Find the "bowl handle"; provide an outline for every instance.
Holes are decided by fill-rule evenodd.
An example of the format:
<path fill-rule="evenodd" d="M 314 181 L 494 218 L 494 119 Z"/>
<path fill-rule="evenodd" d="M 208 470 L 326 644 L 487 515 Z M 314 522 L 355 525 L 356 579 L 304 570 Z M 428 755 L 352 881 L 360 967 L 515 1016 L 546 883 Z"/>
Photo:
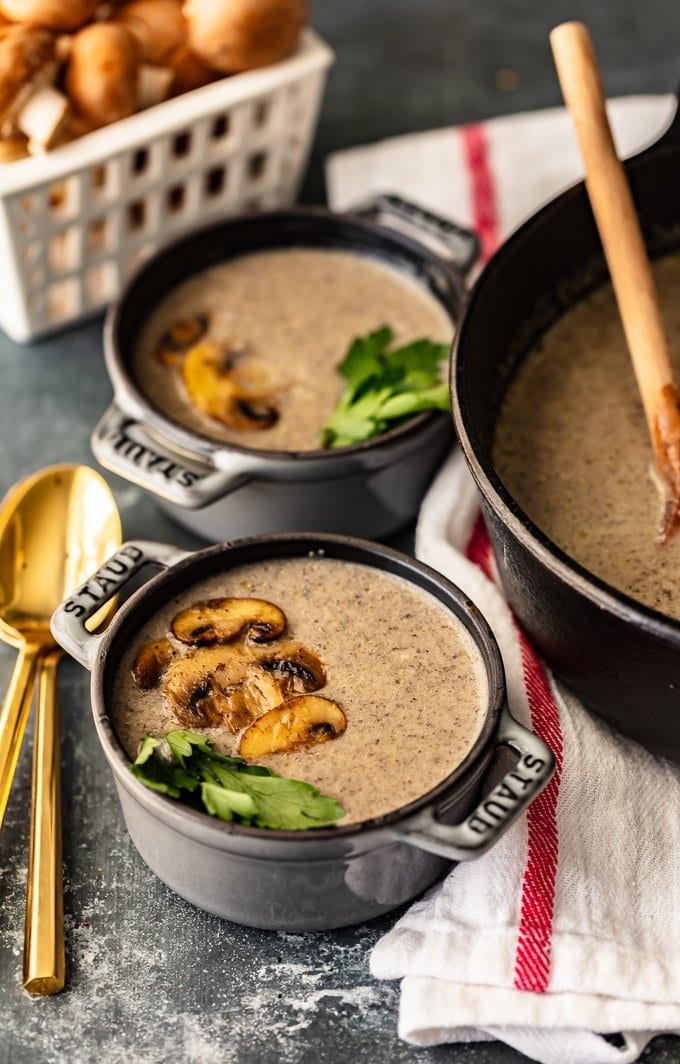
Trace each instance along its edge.
<path fill-rule="evenodd" d="M 480 253 L 480 241 L 475 233 L 395 194 L 381 194 L 354 207 L 347 213 L 359 216 L 378 223 L 382 222 L 423 242 L 423 238 L 432 244 L 441 258 L 464 275 L 470 270 Z"/>
<path fill-rule="evenodd" d="M 234 490 L 250 478 L 255 471 L 252 463 L 238 455 L 232 455 L 229 468 L 215 468 L 206 457 L 204 465 L 199 458 L 186 459 L 175 452 L 160 436 L 152 435 L 140 422 L 128 416 L 114 401 L 97 425 L 91 438 L 92 450 L 101 465 L 169 501 L 183 507 L 197 509 Z"/>
<path fill-rule="evenodd" d="M 85 623 L 102 609 L 142 567 L 149 565 L 166 568 L 182 560 L 192 553 L 165 544 L 146 541 L 127 541 L 85 583 L 57 608 L 51 619 L 51 630 L 56 642 L 85 667 L 91 670 L 96 662 L 103 634 L 95 634 L 88 630 Z"/>
<path fill-rule="evenodd" d="M 508 745 L 520 755 L 519 761 L 477 805 L 462 823 L 454 825 L 443 824 L 437 819 L 436 810 L 428 808 L 401 823 L 395 833 L 400 840 L 410 845 L 458 862 L 480 856 L 488 850 L 546 786 L 554 771 L 555 764 L 552 752 L 544 742 L 522 726 L 504 708 L 502 712 L 497 739 L 497 745 Z"/>

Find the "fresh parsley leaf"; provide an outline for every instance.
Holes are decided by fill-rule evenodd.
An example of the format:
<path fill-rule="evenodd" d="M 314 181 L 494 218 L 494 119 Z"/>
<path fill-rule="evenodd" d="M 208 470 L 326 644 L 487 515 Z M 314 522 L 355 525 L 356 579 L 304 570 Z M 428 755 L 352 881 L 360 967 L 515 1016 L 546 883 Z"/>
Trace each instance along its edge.
<path fill-rule="evenodd" d="M 337 369 L 347 380 L 351 394 L 355 394 L 361 385 L 373 376 L 380 373 L 383 367 L 381 357 L 393 339 L 393 332 L 390 327 L 386 326 L 364 337 L 357 337 L 351 344 L 343 361 Z"/>
<path fill-rule="evenodd" d="M 157 739 L 150 736 L 146 736 L 141 745 L 139 751 L 138 756 L 134 764 L 137 765 L 142 765 L 146 763 L 153 754 L 155 749 L 160 746 L 162 740 Z"/>
<path fill-rule="evenodd" d="M 387 429 L 390 422 L 431 409 L 449 410 L 448 388 L 441 378 L 441 367 L 448 355 L 448 345 L 434 342 L 426 338 L 416 340 L 391 351 L 387 350 L 395 335 L 388 325 L 370 334 L 353 340 L 343 361 L 338 369 L 347 382 L 339 403 L 326 422 L 320 435 L 323 447 L 332 448 L 346 446 L 374 437 Z"/>
<path fill-rule="evenodd" d="M 189 804 L 195 805 L 199 796 L 205 811 L 224 820 L 256 825 L 265 828 L 294 830 L 328 826 L 345 815 L 341 805 L 334 799 L 323 795 L 309 783 L 280 777 L 265 766 L 249 764 L 242 759 L 218 754 L 201 734 L 183 730 L 176 730 L 168 733 L 163 741 L 146 736 L 131 770 L 147 787 L 174 798 L 182 798 L 187 791 Z"/>
<path fill-rule="evenodd" d="M 164 742 L 147 736 L 142 744 L 138 757 L 131 767 L 131 771 L 149 788 L 178 799 L 182 790 L 193 792 L 198 785 L 199 779 L 189 774 L 183 765 L 173 759 L 168 759 L 163 753 Z"/>
<path fill-rule="evenodd" d="M 201 795 L 203 803 L 207 811 L 223 820 L 232 821 L 235 815 L 242 819 L 250 821 L 256 812 L 256 804 L 252 797 L 242 792 L 227 789 L 221 785 L 204 782 L 201 786 Z"/>
<path fill-rule="evenodd" d="M 344 810 L 335 799 L 323 795 L 309 783 L 280 777 L 274 775 L 267 778 L 252 778 L 249 782 L 248 790 L 255 800 L 257 808 L 254 821 L 257 826 L 291 830 L 326 826 L 344 815 Z"/>

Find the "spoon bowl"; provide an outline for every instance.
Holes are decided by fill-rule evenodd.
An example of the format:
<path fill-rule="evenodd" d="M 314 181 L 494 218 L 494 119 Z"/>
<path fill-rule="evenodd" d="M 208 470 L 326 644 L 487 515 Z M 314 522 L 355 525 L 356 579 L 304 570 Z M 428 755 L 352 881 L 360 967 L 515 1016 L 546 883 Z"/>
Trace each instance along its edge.
<path fill-rule="evenodd" d="M 79 584 L 115 549 L 121 538 L 120 519 L 112 493 L 104 480 L 98 473 L 86 466 L 61 465 L 49 467 L 30 476 L 11 489 L 0 505 L 0 638 L 16 646 L 27 644 L 53 645 L 49 624 L 50 616 L 65 596 Z"/>

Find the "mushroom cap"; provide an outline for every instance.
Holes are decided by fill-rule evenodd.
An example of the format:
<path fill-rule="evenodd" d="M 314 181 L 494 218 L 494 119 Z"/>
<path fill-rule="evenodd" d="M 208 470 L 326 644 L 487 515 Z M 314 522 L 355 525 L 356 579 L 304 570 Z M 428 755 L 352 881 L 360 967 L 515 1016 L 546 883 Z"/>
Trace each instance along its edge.
<path fill-rule="evenodd" d="M 193 51 L 210 66 L 225 73 L 234 73 L 274 63 L 292 51 L 307 20 L 308 13 L 306 0 L 213 0 L 185 0 L 183 11 L 189 26 L 189 42 Z"/>
<path fill-rule="evenodd" d="M 204 337 L 209 327 L 209 315 L 202 313 L 196 313 L 176 320 L 165 330 L 155 348 L 155 357 L 165 365 L 180 365 L 189 349 Z"/>
<path fill-rule="evenodd" d="M 320 744 L 340 736 L 346 729 L 346 717 L 341 707 L 335 702 L 317 695 L 304 695 L 287 699 L 281 706 L 268 711 L 247 728 L 240 741 L 239 754 L 250 761 L 277 753 L 285 753 L 302 747 Z"/>
<path fill-rule="evenodd" d="M 228 349 L 208 340 L 203 340 L 189 350 L 182 364 L 182 378 L 190 399 L 201 412 L 237 431 L 256 431 L 271 427 L 278 419 L 278 410 L 268 396 L 254 393 L 243 386 L 231 364 L 233 356 Z"/>
<path fill-rule="evenodd" d="M 252 642 L 267 642 L 274 639 L 284 631 L 286 626 L 286 616 L 279 607 L 265 600 L 249 598 L 217 598 L 197 602 L 177 614 L 172 622 L 172 633 L 180 642 L 194 646 L 203 646 L 230 641 L 246 629 Z"/>
<path fill-rule="evenodd" d="M 0 35 L 0 123 L 4 120 L 22 92 L 40 70 L 53 60 L 54 52 L 54 36 L 47 31 L 29 26 L 15 25 L 3 29 Z"/>
<path fill-rule="evenodd" d="M 174 72 L 172 87 L 172 93 L 176 95 L 202 87 L 215 80 L 219 75 L 202 61 L 195 53 L 191 51 L 187 44 L 181 44 L 167 60 L 167 64 Z"/>
<path fill-rule="evenodd" d="M 133 0 L 118 7 L 115 13 L 115 21 L 124 25 L 135 36 L 143 61 L 156 65 L 172 65 L 169 61 L 172 55 L 179 46 L 186 44 L 188 36 L 188 27 L 182 11 L 182 0 Z"/>
<path fill-rule="evenodd" d="M 232 730 L 239 730 L 252 720 L 252 716 L 243 702 L 240 689 L 247 672 L 248 660 L 235 648 L 219 645 L 212 647 L 199 647 L 194 652 L 175 659 L 168 667 L 164 681 L 164 692 L 167 703 L 179 722 L 189 727 L 201 727 L 225 724 Z"/>
<path fill-rule="evenodd" d="M 74 30 L 85 24 L 94 16 L 100 0 L 0 0 L 0 13 L 11 21 L 58 30 Z"/>
<path fill-rule="evenodd" d="M 131 667 L 133 679 L 141 689 L 146 690 L 152 689 L 158 685 L 162 676 L 177 653 L 175 649 L 167 638 L 163 637 L 143 646 L 136 656 Z"/>
<path fill-rule="evenodd" d="M 132 114 L 137 109 L 139 92 L 139 49 L 134 37 L 124 25 L 103 22 L 90 25 L 79 31 L 74 38 L 72 51 L 66 71 L 65 88 L 81 115 L 95 127 L 103 126 Z"/>

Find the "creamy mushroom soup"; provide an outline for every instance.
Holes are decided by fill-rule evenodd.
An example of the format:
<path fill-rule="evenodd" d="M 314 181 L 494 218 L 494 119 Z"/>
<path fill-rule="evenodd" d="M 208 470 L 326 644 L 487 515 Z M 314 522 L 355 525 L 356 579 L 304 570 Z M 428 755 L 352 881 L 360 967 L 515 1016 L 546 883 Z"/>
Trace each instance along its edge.
<path fill-rule="evenodd" d="M 487 679 L 481 655 L 466 629 L 434 597 L 395 576 L 366 566 L 317 556 L 261 562 L 239 567 L 201 582 L 171 602 L 139 631 L 120 663 L 114 688 L 111 723 L 131 760 L 146 733 L 160 738 L 174 728 L 189 727 L 204 734 L 222 754 L 238 753 L 287 777 L 307 781 L 342 803 L 346 824 L 381 815 L 415 800 L 442 782 L 464 759 L 480 733 L 486 711 Z M 296 712 L 303 740 L 293 748 L 262 755 L 261 751 L 281 742 L 276 730 L 267 732 L 267 722 L 283 702 L 286 713 Z"/>
<path fill-rule="evenodd" d="M 577 562 L 609 584 L 668 616 L 680 619 L 680 536 L 677 532 L 663 547 L 656 539 L 662 515 L 661 497 L 651 476 L 652 454 L 646 424 L 611 287 L 607 285 L 566 313 L 545 335 L 519 368 L 506 394 L 496 432 L 493 460 L 503 483 L 523 510 L 547 536 Z M 653 265 L 676 368 L 680 371 L 680 255 L 670 255 Z"/>
<path fill-rule="evenodd" d="M 337 369 L 352 339 L 388 324 L 393 329 L 397 344 L 423 337 L 449 344 L 454 326 L 437 299 L 410 277 L 376 260 L 342 251 L 301 248 L 268 250 L 242 256 L 205 269 L 170 293 L 149 317 L 133 359 L 133 374 L 141 390 L 159 410 L 184 427 L 214 439 L 269 450 L 310 450 L 320 447 L 320 430 L 340 398 L 344 382 Z M 239 390 L 234 392 L 233 412 L 228 424 L 204 411 L 224 383 L 224 367 L 231 371 Z M 206 345 L 205 358 L 195 366 L 187 389 L 187 367 L 181 355 L 187 344 L 200 340 L 222 352 L 217 365 Z"/>

